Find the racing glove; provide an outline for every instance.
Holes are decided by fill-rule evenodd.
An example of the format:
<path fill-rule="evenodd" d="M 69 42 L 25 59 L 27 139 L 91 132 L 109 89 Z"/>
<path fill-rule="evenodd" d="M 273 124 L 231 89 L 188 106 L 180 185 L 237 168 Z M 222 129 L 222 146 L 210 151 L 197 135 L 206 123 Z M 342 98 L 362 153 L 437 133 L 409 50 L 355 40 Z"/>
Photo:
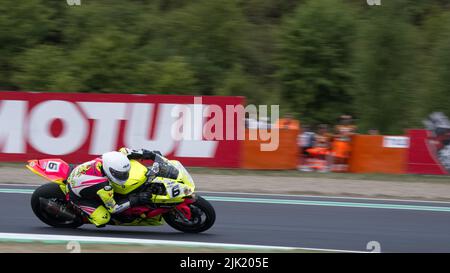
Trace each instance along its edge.
<path fill-rule="evenodd" d="M 130 159 L 135 159 L 139 160 L 142 159 L 147 160 L 149 159 L 155 161 L 157 155 L 161 156 L 161 153 L 158 151 L 151 151 L 144 149 L 135 150 L 123 147 L 119 151 L 125 154 Z"/>
<path fill-rule="evenodd" d="M 135 150 L 124 147 L 119 150 L 119 151 L 125 154 L 130 159 L 135 159 L 139 160 L 142 159 L 146 160 L 149 159 L 159 163 L 159 172 L 157 176 L 173 179 L 177 179 L 179 172 L 177 168 L 168 163 L 167 159 L 164 158 L 159 151 L 150 151 L 145 149 Z"/>

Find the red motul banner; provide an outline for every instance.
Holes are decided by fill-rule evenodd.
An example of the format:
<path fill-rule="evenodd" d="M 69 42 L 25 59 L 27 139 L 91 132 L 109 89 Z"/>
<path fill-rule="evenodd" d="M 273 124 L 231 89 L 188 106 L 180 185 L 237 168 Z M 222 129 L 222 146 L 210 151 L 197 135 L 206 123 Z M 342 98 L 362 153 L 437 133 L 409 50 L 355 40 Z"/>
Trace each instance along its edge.
<path fill-rule="evenodd" d="M 407 131 L 410 139 L 410 145 L 408 153 L 407 173 L 414 174 L 422 174 L 445 175 L 450 173 L 444 166 L 450 166 L 448 162 L 448 156 L 445 150 L 449 148 L 442 144 L 439 140 L 432 136 L 432 132 L 424 129 L 412 129 Z"/>
<path fill-rule="evenodd" d="M 243 105 L 244 101 L 242 97 L 208 96 L 197 97 L 191 96 L 161 95 L 119 94 L 18 92 L 0 92 L 0 161 L 22 161 L 50 157 L 56 157 L 73 163 L 77 163 L 89 160 L 105 152 L 115 150 L 121 147 L 140 148 L 160 151 L 170 159 L 177 159 L 187 166 L 239 167 L 240 151 L 240 142 L 234 137 L 205 139 L 204 124 L 213 118 L 223 124 L 223 134 L 229 136 L 235 135 L 237 124 L 237 114 L 230 121 L 229 115 L 215 116 L 208 116 L 207 109 L 212 105 L 224 113 L 229 106 Z M 183 133 L 181 138 L 174 136 L 174 128 L 179 123 Z"/>

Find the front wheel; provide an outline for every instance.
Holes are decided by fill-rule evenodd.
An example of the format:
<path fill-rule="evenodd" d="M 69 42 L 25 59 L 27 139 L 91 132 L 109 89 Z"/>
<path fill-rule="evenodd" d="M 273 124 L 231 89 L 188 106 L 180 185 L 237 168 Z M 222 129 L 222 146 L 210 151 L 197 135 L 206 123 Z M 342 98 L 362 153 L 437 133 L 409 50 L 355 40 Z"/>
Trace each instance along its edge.
<path fill-rule="evenodd" d="M 34 213 L 41 221 L 50 226 L 55 227 L 72 228 L 76 228 L 84 224 L 83 223 L 80 217 L 72 217 L 73 219 L 66 216 L 72 214 L 70 211 L 65 214 L 56 208 L 61 208 L 66 209 L 67 203 L 65 200 L 65 195 L 57 184 L 53 183 L 49 183 L 41 186 L 36 189 L 33 193 L 31 199 L 31 206 Z M 53 206 L 50 209 L 50 205 Z"/>
<path fill-rule="evenodd" d="M 216 217 L 214 208 L 212 206 L 208 201 L 201 197 L 197 195 L 197 200 L 193 203 L 189 205 L 191 212 L 191 220 L 182 219 L 179 213 L 177 213 L 174 211 L 167 213 L 163 215 L 165 221 L 173 228 L 180 231 L 188 233 L 198 233 L 203 232 L 207 230 L 213 226 Z"/>

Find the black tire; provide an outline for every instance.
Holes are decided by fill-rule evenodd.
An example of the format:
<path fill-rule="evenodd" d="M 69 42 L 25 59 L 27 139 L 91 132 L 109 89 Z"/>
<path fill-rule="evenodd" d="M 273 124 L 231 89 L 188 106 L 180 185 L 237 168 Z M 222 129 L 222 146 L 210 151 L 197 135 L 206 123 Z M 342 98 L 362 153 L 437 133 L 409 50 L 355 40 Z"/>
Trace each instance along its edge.
<path fill-rule="evenodd" d="M 199 209 L 205 215 L 205 220 L 197 224 L 193 224 L 193 225 L 185 223 L 177 219 L 176 213 L 170 212 L 163 215 L 163 216 L 168 225 L 177 230 L 187 233 L 198 233 L 203 232 L 207 230 L 212 227 L 215 221 L 216 217 L 215 210 L 209 202 L 203 198 L 197 195 L 197 200 L 189 206 L 194 207 Z M 192 218 L 200 215 L 195 215 L 195 211 L 192 212 Z"/>
<path fill-rule="evenodd" d="M 76 228 L 84 224 L 83 223 L 79 216 L 75 220 L 68 222 L 66 221 L 64 222 L 49 214 L 42 210 L 40 203 L 40 198 L 62 200 L 65 202 L 65 196 L 58 185 L 54 183 L 47 183 L 37 188 L 33 193 L 31 199 L 31 206 L 34 213 L 41 221 L 48 225 L 53 227 L 64 228 Z"/>

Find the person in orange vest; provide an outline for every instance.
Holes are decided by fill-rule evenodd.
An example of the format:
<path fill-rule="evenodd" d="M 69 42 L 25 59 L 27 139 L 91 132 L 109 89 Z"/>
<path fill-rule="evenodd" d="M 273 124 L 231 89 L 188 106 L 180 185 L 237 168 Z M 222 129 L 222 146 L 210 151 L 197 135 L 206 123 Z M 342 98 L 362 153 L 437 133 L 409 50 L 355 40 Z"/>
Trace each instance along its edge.
<path fill-rule="evenodd" d="M 298 170 L 301 171 L 311 171 L 311 169 L 307 164 L 310 157 L 308 150 L 314 146 L 315 136 L 315 134 L 310 126 L 306 124 L 302 124 L 301 132 L 298 134 L 297 139 L 297 144 L 300 152 L 299 157 L 299 163 Z"/>
<path fill-rule="evenodd" d="M 352 137 L 356 132 L 356 127 L 353 123 L 352 116 L 348 115 L 341 115 L 339 124 L 335 126 L 335 133 L 333 139 L 332 146 L 331 150 L 330 165 L 333 171 L 337 171 L 339 172 L 346 171 L 348 167 L 348 158 L 350 157 L 351 149 L 351 143 Z"/>
<path fill-rule="evenodd" d="M 308 154 L 313 158 L 307 159 L 307 164 L 310 169 L 315 170 L 321 172 L 329 172 L 329 166 L 328 161 L 329 163 L 330 145 L 331 135 L 328 131 L 328 125 L 324 124 L 319 124 L 317 133 L 315 135 L 314 144 L 313 148 L 307 149 Z"/>

